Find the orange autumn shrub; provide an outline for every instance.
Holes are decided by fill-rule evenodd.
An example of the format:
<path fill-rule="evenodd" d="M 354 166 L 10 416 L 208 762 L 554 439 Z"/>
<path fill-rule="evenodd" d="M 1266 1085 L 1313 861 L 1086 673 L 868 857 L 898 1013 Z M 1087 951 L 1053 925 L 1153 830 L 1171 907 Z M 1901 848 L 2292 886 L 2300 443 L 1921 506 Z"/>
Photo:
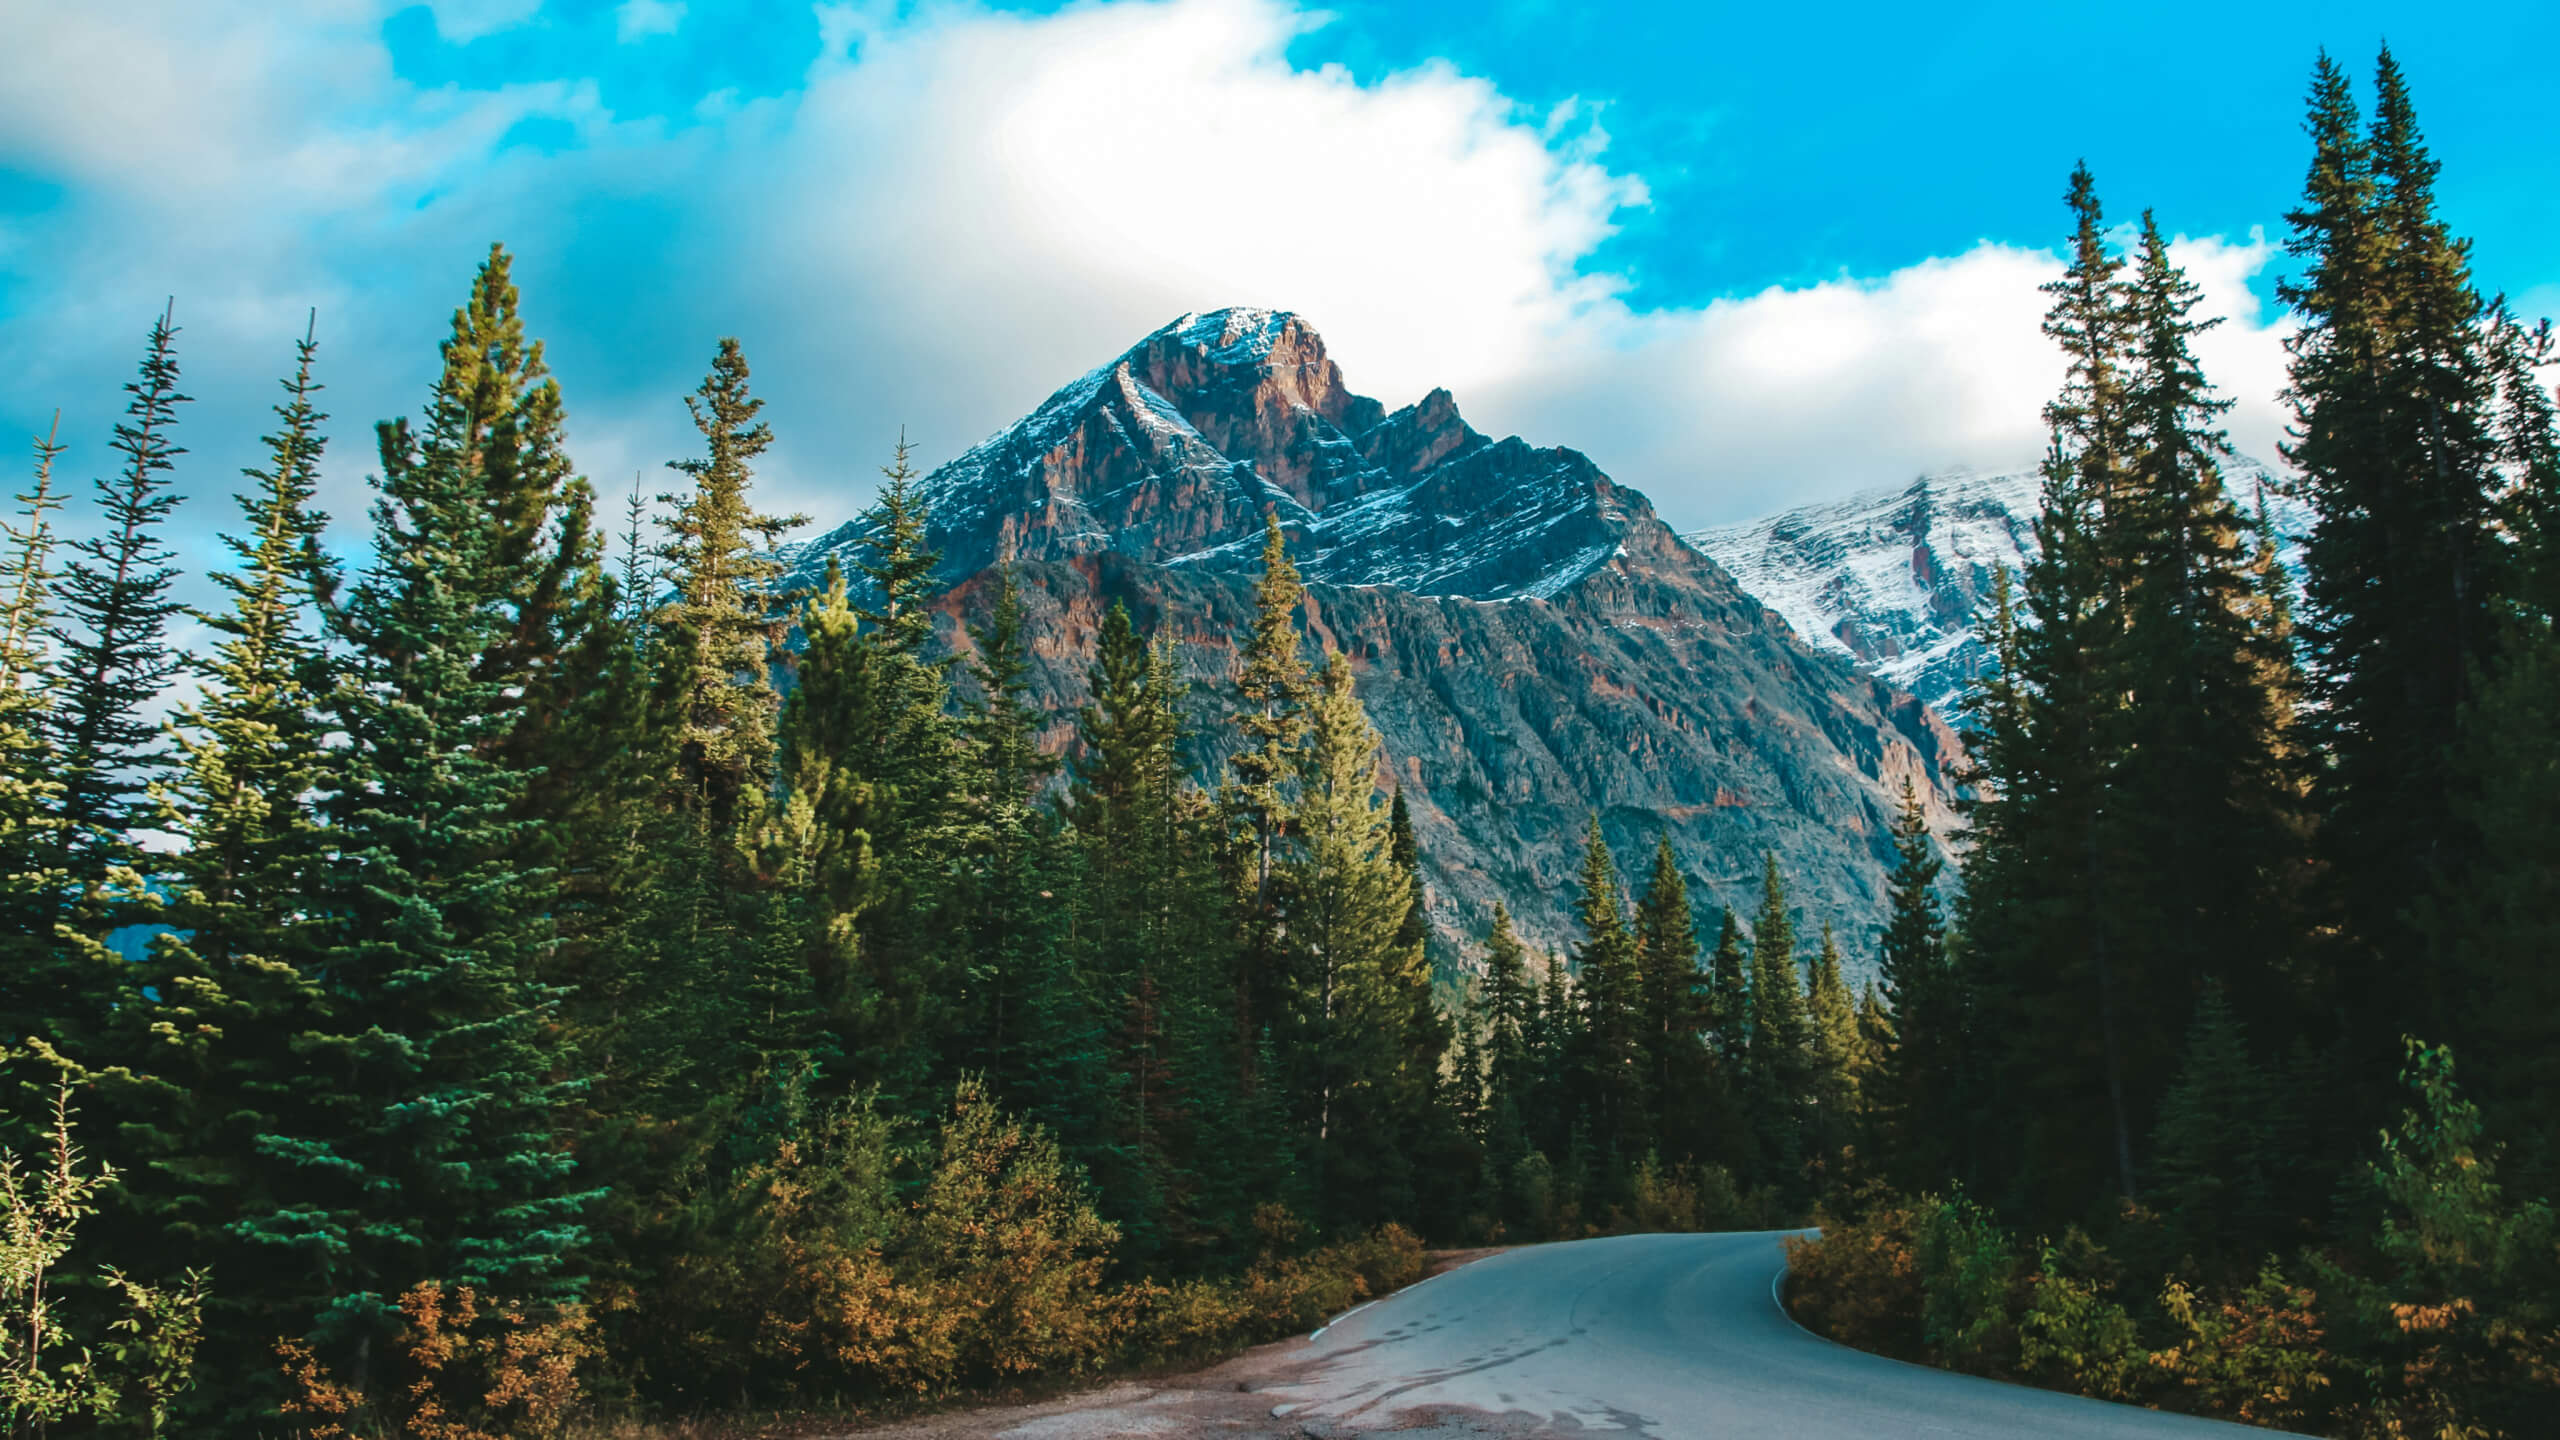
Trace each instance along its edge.
<path fill-rule="evenodd" d="M 1828 1220 L 1816 1234 L 1787 1238 L 1786 1308 L 1805 1327 L 1849 1346 L 1908 1358 L 1920 1354 L 1924 1296 L 1916 1240 L 1919 1208 L 1928 1201 L 1881 1204 L 1855 1221 Z"/>
<path fill-rule="evenodd" d="M 400 1299 L 401 1330 L 368 1385 L 339 1375 L 301 1341 L 281 1340 L 277 1348 L 290 1393 L 282 1408 L 309 1440 L 362 1436 L 369 1440 L 557 1440 L 577 1416 L 585 1394 L 580 1369 L 599 1354 L 588 1315 L 577 1305 L 547 1309 L 486 1301 L 469 1288 L 428 1284 L 415 1286 Z"/>
<path fill-rule="evenodd" d="M 2163 1288 L 2160 1307 L 2169 1322 L 2183 1332 L 2183 1338 L 2150 1356 L 2152 1367 L 2183 1392 L 2189 1408 L 2265 1426 L 2304 1425 L 2316 1414 L 2338 1361 L 2326 1349 L 2314 1290 L 2288 1283 L 2271 1259 L 2253 1283 L 2232 1295 L 2205 1298 L 2174 1280 Z"/>

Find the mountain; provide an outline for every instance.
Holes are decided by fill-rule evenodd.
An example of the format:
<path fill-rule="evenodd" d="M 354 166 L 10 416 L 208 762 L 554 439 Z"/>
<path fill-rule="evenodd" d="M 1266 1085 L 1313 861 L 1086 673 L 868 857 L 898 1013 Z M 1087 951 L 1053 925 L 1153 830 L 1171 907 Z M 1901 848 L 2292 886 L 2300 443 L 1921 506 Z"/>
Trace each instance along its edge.
<path fill-rule="evenodd" d="M 1570 913 L 1585 818 L 1595 811 L 1630 876 L 1668 833 L 1705 906 L 1755 903 L 1762 851 L 1778 853 L 1810 921 L 1833 920 L 1857 953 L 1882 918 L 1892 798 L 1911 776 L 1943 823 L 1956 747 L 1947 729 L 1915 698 L 1811 647 L 1579 452 L 1488 437 L 1468 426 L 1445 390 L 1396 411 L 1350 391 L 1314 329 L 1288 312 L 1228 310 L 1182 317 L 1056 393 L 1031 414 L 931 473 L 922 485 L 948 591 L 941 623 L 955 648 L 989 599 L 995 567 L 1009 561 L 1033 625 L 1036 697 L 1059 717 L 1050 742 L 1065 747 L 1103 612 L 1121 600 L 1145 628 L 1170 627 L 1190 678 L 1203 774 L 1224 760 L 1236 641 L 1249 619 L 1265 510 L 1278 512 L 1310 588 L 1303 620 L 1314 640 L 1347 652 L 1384 747 L 1381 780 L 1404 788 L 1424 851 L 1432 918 L 1443 943 L 1477 941 L 1496 899 L 1509 903 L 1532 939 L 1557 948 L 1579 935 Z M 861 537 L 858 521 L 804 545 L 792 559 L 803 583 Z"/>
<path fill-rule="evenodd" d="M 1730 573 L 1745 591 L 1784 617 L 1805 640 L 1921 697 L 1944 716 L 1954 714 L 1988 661 L 1975 629 L 1989 602 L 1996 567 L 2005 567 L 2014 578 L 2039 549 L 2032 525 L 2040 507 L 2041 477 L 2037 471 L 1986 473 L 1955 469 L 1835 501 L 1805 506 L 1742 525 L 1691 532 L 1683 538 Z M 2226 486 L 2245 514 L 2255 514 L 2262 497 L 2286 563 L 2293 564 L 2312 517 L 2302 501 L 2278 493 L 2271 470 L 2255 460 L 2239 459 L 2226 466 Z"/>

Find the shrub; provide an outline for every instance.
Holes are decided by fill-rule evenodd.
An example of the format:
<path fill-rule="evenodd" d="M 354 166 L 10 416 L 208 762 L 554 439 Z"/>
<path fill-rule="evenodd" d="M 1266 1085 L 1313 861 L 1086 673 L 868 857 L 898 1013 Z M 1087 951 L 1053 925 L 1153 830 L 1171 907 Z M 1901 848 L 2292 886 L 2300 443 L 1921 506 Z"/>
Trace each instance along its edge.
<path fill-rule="evenodd" d="M 421 1283 L 402 1295 L 398 1308 L 402 1326 L 384 1375 L 353 1381 L 330 1370 L 303 1341 L 283 1340 L 276 1347 L 291 1392 L 283 1408 L 310 1440 L 335 1440 L 355 1434 L 397 1440 L 557 1440 L 575 1416 L 585 1393 L 579 1369 L 598 1354 L 587 1314 L 577 1305 L 540 1310 L 513 1303 L 487 1303 L 470 1288 Z"/>
<path fill-rule="evenodd" d="M 2150 1375 L 2149 1355 L 2141 1343 L 2135 1322 L 2122 1306 L 2107 1298 L 2100 1283 L 2068 1273 L 2059 1263 L 2057 1249 L 2049 1245 L 2042 1248 L 2039 1273 L 2029 1281 L 2030 1301 L 2017 1323 L 2020 1363 L 2027 1374 L 2090 1396 L 2119 1401 L 2134 1400 Z"/>
<path fill-rule="evenodd" d="M 104 1287 L 124 1300 L 123 1314 L 108 1322 L 97 1346 L 83 1344 L 62 1310 L 60 1263 L 70 1253 L 80 1221 L 95 1212 L 94 1199 L 117 1178 L 112 1166 L 86 1170 L 72 1131 L 69 1081 L 58 1083 L 44 1153 L 31 1168 L 13 1151 L 0 1147 L 0 1419 L 10 1432 L 42 1432 L 54 1422 L 81 1418 L 129 1422 L 148 1436 L 163 1434 L 176 1399 L 190 1388 L 206 1293 L 206 1276 L 191 1270 L 173 1290 L 142 1285 L 109 1268 Z"/>
<path fill-rule="evenodd" d="M 2150 1357 L 2151 1366 L 2183 1391 L 2193 1408 L 2259 1425 L 2278 1426 L 2304 1423 L 2312 1417 L 2316 1400 L 2331 1384 L 2335 1359 L 2324 1350 L 2314 1291 L 2289 1284 L 2271 1258 L 2253 1283 L 2231 1298 L 2208 1301 L 2174 1280 L 2165 1286 L 2160 1302 L 2164 1317 L 2185 1337 Z"/>
<path fill-rule="evenodd" d="M 1106 1303 L 1101 1281 L 1119 1230 L 1098 1216 L 1082 1179 L 1042 1129 L 1007 1118 L 974 1078 L 960 1084 L 930 1181 L 898 1252 L 897 1271 L 919 1308 L 909 1318 L 917 1333 L 909 1385 L 922 1392 L 969 1381 L 1006 1380 L 1041 1371 L 1082 1369 L 1100 1361 L 1119 1341 L 1118 1306 Z"/>
<path fill-rule="evenodd" d="M 1989 1375 L 2007 1369 L 2015 1353 L 2017 1337 L 2012 1319 L 2021 1266 L 2009 1236 L 1984 1209 L 1960 1195 L 1924 1206 L 1915 1240 L 1923 1293 L 1922 1335 L 1934 1352 L 1955 1367 Z"/>
<path fill-rule="evenodd" d="M 1924 1299 L 1915 1240 L 1921 1210 L 1936 1203 L 1926 1198 L 1913 1202 L 1876 1205 L 1853 1221 L 1825 1218 L 1818 1236 L 1787 1239 L 1787 1307 L 1805 1326 L 1849 1346 L 1913 1358 L 1921 1353 L 1921 1323 Z"/>

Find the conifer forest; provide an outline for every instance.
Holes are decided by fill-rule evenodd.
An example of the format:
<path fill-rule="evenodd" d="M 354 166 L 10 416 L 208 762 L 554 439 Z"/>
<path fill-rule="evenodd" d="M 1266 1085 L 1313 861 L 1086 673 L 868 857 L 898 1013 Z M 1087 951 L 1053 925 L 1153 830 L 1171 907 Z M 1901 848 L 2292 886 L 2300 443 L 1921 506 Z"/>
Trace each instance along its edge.
<path fill-rule="evenodd" d="M 685 407 L 700 443 L 627 502 L 602 499 L 573 460 L 574 415 L 499 246 L 468 277 L 418 408 L 359 437 L 330 409 L 328 315 L 278 341 L 272 424 L 219 516 L 179 508 L 190 430 L 183 295 L 148 323 L 114 434 L 36 440 L 0 555 L 0 1429 L 9 1435 L 555 1438 L 784 1415 L 873 1416 L 1132 1366 L 1202 1362 L 1312 1326 L 1424 1274 L 1426 1253 L 1633 1231 L 1821 1227 L 1792 1243 L 1789 1306 L 1811 1328 L 1867 1350 L 2119 1400 L 2338 1436 L 2534 1436 L 2560 1406 L 2560 456 L 2551 335 L 2476 286 L 2404 79 L 2385 51 L 2368 84 L 2324 56 L 2310 84 L 2304 188 L 2289 215 L 2289 485 L 2316 518 L 2295 559 L 2224 475 L 2223 399 L 2192 343 L 2215 322 L 2151 212 L 2110 210 L 2086 167 L 2068 176 L 2044 333 L 2064 352 L 2033 560 L 2001 581 L 1982 635 L 1997 664 L 1966 709 L 1962 823 L 1934 830 L 1906 781 L 1887 913 L 1807 914 L 1768 855 L 1756 907 L 1694 904 L 1672 841 L 1616 855 L 1590 820 L 1569 949 L 1547 954 L 1502 912 L 1458 954 L 1430 934 L 1418 842 L 1346 657 L 1310 628 L 1285 526 L 1269 518 L 1251 620 L 1209 697 L 1141 606 L 1107 610 L 1081 706 L 1053 714 L 1025 678 L 1042 635 L 1006 579 L 959 629 L 941 609 L 922 476 L 889 444 L 855 558 L 810 590 L 783 583 L 799 517 L 762 508 L 756 471 L 772 440 L 741 344 L 720 339 Z M 322 458 L 360 444 L 374 487 L 354 545 L 323 545 Z M 207 604 L 180 604 L 177 525 L 223 536 Z"/>

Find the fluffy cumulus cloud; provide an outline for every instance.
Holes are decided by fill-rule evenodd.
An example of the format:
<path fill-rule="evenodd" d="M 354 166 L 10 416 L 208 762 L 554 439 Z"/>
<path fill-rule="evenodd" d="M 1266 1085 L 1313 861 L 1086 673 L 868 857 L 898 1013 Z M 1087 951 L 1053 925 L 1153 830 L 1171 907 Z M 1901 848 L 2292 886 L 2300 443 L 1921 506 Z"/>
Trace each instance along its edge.
<path fill-rule="evenodd" d="M 339 427 L 331 496 L 340 515 L 359 514 L 363 421 L 416 408 L 442 319 L 490 238 L 514 246 L 531 316 L 569 393 L 580 457 L 609 493 L 687 446 L 679 397 L 724 332 L 744 338 L 781 439 L 771 476 L 786 501 L 828 520 L 852 509 L 901 426 L 928 462 L 951 455 L 1178 312 L 1240 302 L 1298 309 L 1322 331 L 1355 387 L 1395 404 L 1446 384 L 1480 428 L 1584 448 L 1682 524 L 1723 521 L 1944 465 L 2030 462 L 2059 363 L 2036 331 L 2052 255 L 1988 244 L 1893 271 L 1667 307 L 1641 306 L 1597 257 L 1646 186 L 1609 155 L 1603 115 L 1578 104 L 1534 112 L 1444 63 L 1375 76 L 1293 63 L 1288 48 L 1317 18 L 1273 0 L 1102 0 L 1036 18 L 955 6 L 821 8 L 820 48 L 794 86 L 757 98 L 715 91 L 680 114 L 618 114 L 575 76 L 478 90 L 420 85 L 395 73 L 376 0 L 107 0 L 80 7 L 0 0 L 13 43 L 0 56 L 0 168 L 37 182 L 0 220 L 0 360 L 19 378 L 0 420 L 36 425 L 58 397 L 72 429 L 101 442 L 143 321 L 172 292 L 189 335 L 198 489 L 212 490 L 254 443 L 264 391 L 307 307 L 318 306 Z M 2262 455 L 2277 436 L 2282 337 L 2248 287 L 2272 256 L 2264 241 L 2199 238 L 2181 252 L 2226 323 L 2199 348 L 2236 400 L 2235 438 Z M 447 42 L 550 23 L 535 0 L 438 0 L 434 25 Z M 626 43 L 692 30 L 673 0 L 625 0 L 607 30 Z"/>

